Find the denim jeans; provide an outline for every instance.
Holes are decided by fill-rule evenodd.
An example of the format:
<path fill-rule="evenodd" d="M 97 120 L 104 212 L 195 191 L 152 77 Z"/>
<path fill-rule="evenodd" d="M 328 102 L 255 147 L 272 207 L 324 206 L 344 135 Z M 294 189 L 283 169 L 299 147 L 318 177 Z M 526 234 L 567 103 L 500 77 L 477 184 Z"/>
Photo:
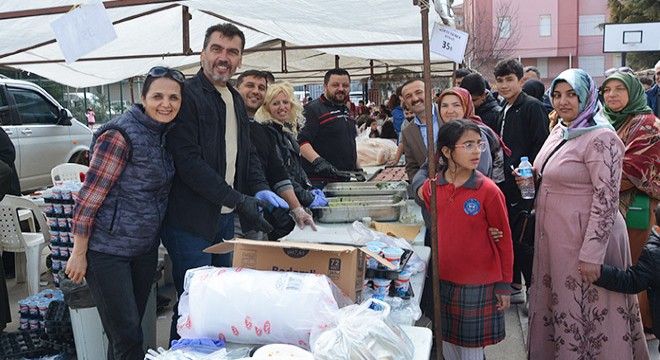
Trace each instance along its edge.
<path fill-rule="evenodd" d="M 217 244 L 227 239 L 232 239 L 234 235 L 234 214 L 221 214 L 218 225 L 218 230 L 212 242 L 191 233 L 176 228 L 164 222 L 161 232 L 161 241 L 166 248 L 170 257 L 172 264 L 172 275 L 178 298 L 183 294 L 183 288 L 186 270 L 209 265 L 220 267 L 231 267 L 231 254 L 211 254 L 203 252 L 203 250 L 213 244 Z M 178 301 L 173 308 L 173 313 L 170 336 L 170 340 L 179 339 L 179 336 L 176 330 L 176 323 L 178 319 Z"/>
<path fill-rule="evenodd" d="M 113 360 L 131 360 L 144 358 L 143 343 L 143 336 L 141 323 L 153 282 L 158 259 L 157 248 L 144 255 L 132 257 L 117 256 L 88 250 L 87 255 L 88 264 L 85 278 L 91 293 L 95 301 L 103 326 L 109 341 L 107 358 Z"/>

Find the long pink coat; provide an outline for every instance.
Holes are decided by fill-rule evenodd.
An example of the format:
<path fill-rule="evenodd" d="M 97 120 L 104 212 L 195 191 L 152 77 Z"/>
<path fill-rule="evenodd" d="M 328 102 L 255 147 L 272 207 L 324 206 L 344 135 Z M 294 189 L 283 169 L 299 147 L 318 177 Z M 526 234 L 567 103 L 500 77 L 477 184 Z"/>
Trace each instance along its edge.
<path fill-rule="evenodd" d="M 619 193 L 624 145 L 614 131 L 601 127 L 571 139 L 551 157 L 545 169 L 536 204 L 536 237 L 535 241 L 533 279 L 530 291 L 528 357 L 535 360 L 552 359 L 613 359 L 620 360 L 649 358 L 639 313 L 639 307 L 635 296 L 612 292 L 582 281 L 578 269 L 579 261 L 601 264 L 605 263 L 624 269 L 632 264 L 624 219 L 618 210 Z M 536 158 L 534 165 L 539 170 L 549 154 L 561 141 L 561 131 L 558 125 L 553 130 Z"/>

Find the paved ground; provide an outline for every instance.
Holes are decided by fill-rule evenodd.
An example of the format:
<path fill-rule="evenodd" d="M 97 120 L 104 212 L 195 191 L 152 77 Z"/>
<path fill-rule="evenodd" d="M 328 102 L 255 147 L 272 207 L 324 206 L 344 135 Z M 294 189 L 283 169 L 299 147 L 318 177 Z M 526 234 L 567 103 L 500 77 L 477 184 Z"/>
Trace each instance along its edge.
<path fill-rule="evenodd" d="M 513 305 L 506 313 L 506 326 L 507 336 L 504 341 L 496 345 L 487 347 L 485 352 L 487 360 L 526 360 L 525 343 L 527 324 L 527 317 L 523 314 L 522 305 Z M 18 301 L 27 297 L 27 288 L 26 284 L 19 284 L 13 279 L 7 281 L 12 311 L 14 321 L 8 325 L 6 331 L 17 331 L 18 327 Z M 157 323 L 157 345 L 166 348 L 168 343 L 170 322 L 173 302 L 158 314 Z M 660 354 L 658 351 L 658 340 L 653 340 L 648 343 L 651 355 L 650 359 L 660 359 Z M 169 285 L 161 286 L 161 292 L 169 296 L 173 296 L 173 286 Z M 52 277 L 45 275 L 41 277 L 43 281 L 48 281 L 46 287 L 52 287 Z"/>

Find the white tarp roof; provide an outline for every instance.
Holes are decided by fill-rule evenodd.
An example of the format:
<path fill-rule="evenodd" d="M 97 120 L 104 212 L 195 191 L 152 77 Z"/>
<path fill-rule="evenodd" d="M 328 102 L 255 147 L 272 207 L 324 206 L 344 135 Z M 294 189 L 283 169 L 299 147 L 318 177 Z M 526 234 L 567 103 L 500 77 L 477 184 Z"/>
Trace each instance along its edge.
<path fill-rule="evenodd" d="M 279 46 L 280 39 L 286 41 L 286 46 L 371 43 L 421 40 L 421 24 L 420 7 L 412 5 L 412 0 L 344 0 L 322 1 L 296 0 L 190 0 L 106 9 L 112 22 L 150 11 L 167 8 L 114 25 L 119 38 L 82 58 L 91 58 L 182 53 L 182 5 L 188 6 L 192 17 L 190 24 L 190 47 L 195 53 L 201 50 L 205 31 L 209 26 L 229 20 L 241 28 L 246 35 L 246 48 Z M 199 66 L 199 55 L 83 61 L 67 64 L 63 62 L 37 63 L 30 64 L 25 62 L 64 59 L 59 46 L 53 43 L 5 56 L 10 53 L 55 39 L 50 23 L 64 14 L 55 14 L 0 20 L 0 64 L 24 70 L 73 87 L 84 87 L 113 83 L 130 77 L 142 75 L 151 67 L 157 65 L 194 69 Z M 303 78 L 320 76 L 324 71 L 298 73 L 294 71 L 330 69 L 335 65 L 335 55 L 340 55 L 340 67 L 363 67 L 348 71 L 355 77 L 369 76 L 369 59 L 373 59 L 376 66 L 386 64 L 375 69 L 374 73 L 381 73 L 403 64 L 422 63 L 422 44 L 407 45 L 344 47 L 286 51 L 287 74 L 281 74 L 282 60 L 281 51 L 249 52 L 244 55 L 242 70 L 253 68 L 272 71 L 278 79 L 288 78 L 299 84 Z M 0 13 L 90 3 L 97 0 L 24 0 L 0 2 Z M 432 7 L 429 13 L 429 31 L 439 18 Z M 431 62 L 446 60 L 432 53 Z M 451 64 L 442 64 L 442 70 L 451 69 Z M 405 66 L 420 72 L 421 66 Z"/>

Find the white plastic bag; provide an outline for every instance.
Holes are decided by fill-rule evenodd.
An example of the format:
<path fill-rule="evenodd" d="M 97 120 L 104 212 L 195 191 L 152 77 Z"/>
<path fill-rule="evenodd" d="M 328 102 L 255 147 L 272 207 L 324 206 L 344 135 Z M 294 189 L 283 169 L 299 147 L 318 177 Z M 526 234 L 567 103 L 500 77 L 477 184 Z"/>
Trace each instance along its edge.
<path fill-rule="evenodd" d="M 230 342 L 248 344 L 261 344 L 280 343 L 291 344 L 309 349 L 309 332 L 318 327 L 324 327 L 335 319 L 340 307 L 353 303 L 326 275 L 263 271 L 240 268 L 227 268 L 201 267 L 187 271 L 184 286 L 184 292 L 179 303 L 179 311 L 180 317 L 177 324 L 177 331 L 182 338 L 205 338 L 220 339 Z"/>
<path fill-rule="evenodd" d="M 414 355 L 414 347 L 412 342 L 400 327 L 391 322 L 388 318 L 390 307 L 387 303 L 374 299 L 369 299 L 359 305 L 352 305 L 341 309 L 336 321 L 325 328 L 314 328 L 310 337 L 312 352 L 316 360 L 331 360 L 340 359 L 363 360 L 373 360 L 382 359 L 401 360 L 412 359 Z M 379 306 L 384 310 L 380 311 L 369 309 L 373 303 Z"/>

